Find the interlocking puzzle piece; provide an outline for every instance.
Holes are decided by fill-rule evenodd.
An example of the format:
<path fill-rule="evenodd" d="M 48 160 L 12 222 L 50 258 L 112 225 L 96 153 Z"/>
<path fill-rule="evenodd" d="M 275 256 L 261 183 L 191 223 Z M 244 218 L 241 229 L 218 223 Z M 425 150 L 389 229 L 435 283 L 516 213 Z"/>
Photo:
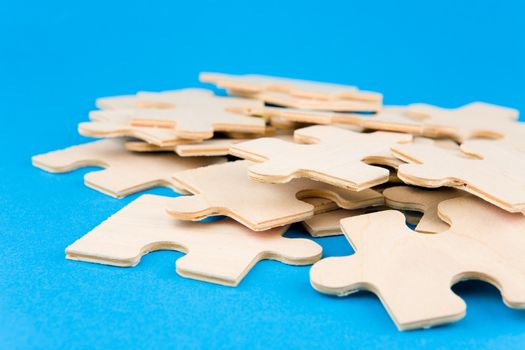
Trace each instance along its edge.
<path fill-rule="evenodd" d="M 380 103 L 375 102 L 352 100 L 338 99 L 324 100 L 305 98 L 299 98 L 285 93 L 273 92 L 263 92 L 252 96 L 254 98 L 263 101 L 267 104 L 281 106 L 290 108 L 299 109 L 318 111 L 350 112 L 372 112 L 374 113 L 380 111 L 382 107 Z"/>
<path fill-rule="evenodd" d="M 237 144 L 231 147 L 230 154 L 253 161 L 262 162 L 249 167 L 249 176 L 260 181 L 276 183 L 284 183 L 298 177 L 306 177 L 348 189 L 359 191 L 388 181 L 389 171 L 383 168 L 366 164 L 366 159 L 384 160 L 385 155 L 393 144 L 400 142 L 409 142 L 413 136 L 406 134 L 379 132 L 364 134 L 330 126 L 313 126 L 296 130 L 294 134 L 295 140 L 299 142 L 316 144 L 301 144 L 286 142 L 272 138 L 262 138 Z"/>
<path fill-rule="evenodd" d="M 346 128 L 350 127 L 351 125 L 356 129 L 360 130 L 361 128 L 353 124 L 356 124 L 354 114 L 342 113 L 338 113 L 322 111 L 310 110 L 291 108 L 265 107 L 259 108 L 229 108 L 229 110 L 249 115 L 264 117 L 273 121 L 274 119 L 286 121 L 290 123 L 322 124 L 344 124 Z"/>
<path fill-rule="evenodd" d="M 370 211 L 366 208 L 352 210 L 344 209 L 338 209 L 315 215 L 314 216 L 303 221 L 302 224 L 311 236 L 316 237 L 323 237 L 341 235 L 342 231 L 340 227 L 340 219 L 362 215 Z"/>
<path fill-rule="evenodd" d="M 294 265 L 308 265 L 318 260 L 321 256 L 322 248 L 312 241 L 305 239 L 293 239 L 282 237 L 288 227 L 281 227 L 262 232 L 254 232 L 230 219 L 226 219 L 210 223 L 198 223 L 179 221 L 165 214 L 165 208 L 171 204 L 174 198 L 151 195 L 143 195 L 115 214 L 66 249 L 66 257 L 70 259 L 119 266 L 134 266 L 138 264 L 142 256 L 152 251 L 165 249 L 182 251 L 187 254 L 176 261 L 176 270 L 181 276 L 235 287 L 257 262 L 264 259 L 271 259 Z"/>
<path fill-rule="evenodd" d="M 330 199 L 341 207 L 354 209 L 383 203 L 382 195 L 372 190 L 368 190 L 360 192 L 349 192 L 342 189 L 306 179 L 299 179 L 286 184 L 270 184 L 253 181 L 246 174 L 247 168 L 254 163 L 247 161 L 236 161 L 177 173 L 173 176 L 179 187 L 185 188 L 195 195 L 175 198 L 167 211 L 178 219 L 187 220 L 199 220 L 212 215 L 226 215 L 238 221 L 253 230 L 259 231 L 300 221 L 312 216 L 315 212 L 315 207 L 299 199 L 305 198 L 320 197 Z"/>
<path fill-rule="evenodd" d="M 418 188 L 406 186 L 396 186 L 384 190 L 383 195 L 385 198 L 385 204 L 390 207 L 395 209 L 417 211 L 423 213 L 422 217 L 417 224 L 415 231 L 423 233 L 438 233 L 448 229 L 449 225 L 439 218 L 438 211 L 438 204 L 449 199 L 465 196 L 469 194 L 459 190 L 451 188 L 443 188 L 432 190 Z"/>
<path fill-rule="evenodd" d="M 208 139 L 213 137 L 214 131 L 230 131 L 256 133 L 265 133 L 265 119 L 240 114 L 228 111 L 226 107 L 249 108 L 259 108 L 263 104 L 259 101 L 240 98 L 215 96 L 211 91 L 200 89 L 186 89 L 161 93 L 142 93 L 137 96 L 140 101 L 140 106 L 145 108 L 94 111 L 91 115 L 97 118 L 106 118 L 111 120 L 115 117 L 126 118 L 131 121 L 131 125 L 141 126 L 173 128 L 176 137 L 191 139 Z"/>
<path fill-rule="evenodd" d="M 148 143 L 161 147 L 173 147 L 180 144 L 190 143 L 194 143 L 197 141 L 177 137 L 172 129 L 168 128 L 148 127 L 133 126 L 127 123 L 104 121 L 93 121 L 89 122 L 84 122 L 79 124 L 78 129 L 79 133 L 84 136 L 101 138 L 124 137 L 134 137 L 145 141 Z"/>
<path fill-rule="evenodd" d="M 475 102 L 453 109 L 446 109 L 426 104 L 414 104 L 409 106 L 407 110 L 408 114 L 424 120 L 425 124 L 431 125 L 436 130 L 451 128 L 453 131 L 453 135 L 458 141 L 462 142 L 468 139 L 477 138 L 487 138 L 502 139 L 520 149 L 525 151 L 525 124 L 517 122 L 519 111 L 515 109 L 482 102 Z"/>
<path fill-rule="evenodd" d="M 418 118 L 414 115 L 409 115 L 407 111 L 407 107 L 399 106 L 383 106 L 381 111 L 372 115 L 366 115 L 350 113 L 346 113 L 342 122 L 352 124 L 366 129 L 409 133 L 413 135 L 432 137 L 446 137 L 453 134 L 453 130 L 449 129 L 441 130 L 442 134 L 438 134 L 436 130 L 425 125 L 422 118 Z"/>
<path fill-rule="evenodd" d="M 356 114 L 347 115 L 346 121 L 362 127 L 377 130 L 396 131 L 431 137 L 448 137 L 453 138 L 459 142 L 474 138 L 485 138 L 502 139 L 520 150 L 525 151 L 525 124 L 517 122 L 519 112 L 514 109 L 481 102 L 475 102 L 456 109 L 446 109 L 424 104 L 413 104 L 408 107 L 384 107 L 381 112 L 372 116 L 364 116 Z"/>
<path fill-rule="evenodd" d="M 464 317 L 466 310 L 465 302 L 450 290 L 450 286 L 464 279 L 479 279 L 491 283 L 500 290 L 505 304 L 513 308 L 525 308 L 525 219 L 522 214 L 511 214 L 474 197 L 449 199 L 439 205 L 439 215 L 451 225 L 450 229 L 440 234 L 430 235 L 416 233 L 405 226 L 405 218 L 401 212 L 390 210 L 341 220 L 342 229 L 356 252 L 351 256 L 325 258 L 312 267 L 310 275 L 313 287 L 320 292 L 344 296 L 359 290 L 369 290 L 379 297 L 399 330 L 422 328 L 455 321 Z"/>
<path fill-rule="evenodd" d="M 225 158 L 181 158 L 171 154 L 142 154 L 129 152 L 125 149 L 123 141 L 111 139 L 83 144 L 32 157 L 33 165 L 44 170 L 55 173 L 62 173 L 89 166 L 95 166 L 107 168 L 101 171 L 92 172 L 85 175 L 84 180 L 87 186 L 111 196 L 119 198 L 156 186 L 168 186 L 180 193 L 187 193 L 185 189 L 179 186 L 172 178 L 173 173 L 180 171 L 225 161 Z"/>
<path fill-rule="evenodd" d="M 454 187 L 469 192 L 510 212 L 525 212 L 525 165 L 523 161 L 523 153 L 505 143 L 492 140 L 470 140 L 463 143 L 460 148 L 464 155 L 428 144 L 396 145 L 391 149 L 395 156 L 407 162 L 414 163 L 401 165 L 398 171 L 398 177 L 406 183 L 426 187 L 434 188 L 444 186 Z"/>
<path fill-rule="evenodd" d="M 243 141 L 238 139 L 209 139 L 211 140 L 206 140 L 200 143 L 193 143 L 181 144 L 174 146 L 157 146 L 144 142 L 134 141 L 126 142 L 125 146 L 129 150 L 136 152 L 150 152 L 173 151 L 182 157 L 209 156 L 223 156 L 229 154 L 229 148 L 236 143 Z"/>
<path fill-rule="evenodd" d="M 173 151 L 182 157 L 209 156 L 222 156 L 229 155 L 229 151 L 230 147 L 237 143 L 245 141 L 242 139 L 212 139 L 208 140 L 205 140 L 199 143 L 186 143 L 175 146 L 162 147 L 139 141 L 130 141 L 125 144 L 126 149 L 136 152 L 154 152 Z M 281 135 L 277 138 L 285 140 L 293 140 L 292 135 Z"/>
<path fill-rule="evenodd" d="M 245 95 L 256 94 L 263 92 L 275 92 L 286 93 L 296 97 L 303 98 L 326 100 L 337 99 L 352 99 L 357 100 L 381 102 L 383 96 L 378 93 L 363 91 L 358 90 L 355 86 L 351 86 L 336 84 L 295 79 L 268 76 L 251 74 L 245 75 L 234 75 L 218 73 L 210 73 L 202 72 L 199 77 L 200 81 L 214 84 L 219 87 Z"/>

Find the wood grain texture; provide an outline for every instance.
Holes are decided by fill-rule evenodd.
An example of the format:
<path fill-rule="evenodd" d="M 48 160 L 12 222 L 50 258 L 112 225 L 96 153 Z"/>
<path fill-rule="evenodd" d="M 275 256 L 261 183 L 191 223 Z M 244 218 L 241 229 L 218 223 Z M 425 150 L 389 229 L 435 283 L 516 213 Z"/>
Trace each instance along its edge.
<path fill-rule="evenodd" d="M 322 252 L 321 247 L 312 241 L 305 239 L 293 239 L 282 237 L 288 227 L 282 227 L 262 232 L 254 232 L 230 219 L 225 219 L 210 223 L 199 223 L 179 221 L 167 215 L 165 210 L 175 198 L 150 195 L 143 195 L 109 218 L 83 237 L 75 242 L 66 249 L 66 257 L 70 259 L 119 266 L 134 266 L 138 264 L 142 256 L 156 250 L 177 250 L 187 254 L 176 261 L 176 270 L 181 276 L 235 287 L 257 262 L 264 259 L 271 259 L 294 265 L 308 265 L 318 260 Z"/>
<path fill-rule="evenodd" d="M 523 160 L 523 153 L 506 143 L 492 140 L 467 140 L 461 146 L 462 153 L 448 150 L 428 144 L 396 145 L 392 147 L 392 151 L 396 157 L 413 164 L 406 164 L 399 166 L 398 177 L 406 183 L 426 187 L 434 188 L 444 186 L 454 187 L 469 192 L 510 212 L 525 212 L 525 164 Z"/>
<path fill-rule="evenodd" d="M 53 173 L 62 173 L 89 166 L 95 166 L 105 168 L 104 170 L 91 172 L 84 176 L 85 184 L 90 187 L 108 195 L 119 198 L 150 188 L 158 186 L 168 186 L 180 193 L 188 193 L 173 180 L 172 176 L 175 172 L 226 161 L 226 158 L 182 158 L 172 154 L 143 154 L 130 152 L 125 149 L 123 140 L 108 139 L 70 147 L 65 149 L 34 156 L 32 160 L 34 166 Z"/>
<path fill-rule="evenodd" d="M 227 107 L 250 107 L 257 108 L 263 106 L 260 101 L 242 98 L 224 97 L 215 96 L 211 91 L 203 89 L 184 89 L 159 93 L 145 92 L 137 94 L 136 108 L 99 110 L 91 113 L 96 118 L 106 118 L 110 120 L 116 116 L 128 118 L 132 126 L 150 126 L 172 128 L 176 137 L 191 139 L 208 139 L 213 137 L 215 131 L 229 131 L 255 133 L 265 133 L 265 121 L 262 119 L 228 111 Z"/>
<path fill-rule="evenodd" d="M 195 195 L 176 198 L 168 209 L 168 212 L 179 219 L 188 220 L 197 220 L 214 215 L 226 215 L 240 222 L 253 230 L 259 231 L 300 221 L 312 216 L 315 212 L 315 206 L 299 199 L 317 197 L 329 199 L 341 207 L 352 209 L 382 204 L 384 200 L 380 194 L 372 190 L 353 192 L 307 179 L 298 179 L 286 184 L 271 184 L 254 181 L 247 176 L 247 168 L 254 163 L 247 161 L 236 161 L 177 173 L 173 176 L 179 187 L 185 188 Z"/>
<path fill-rule="evenodd" d="M 305 177 L 355 191 L 359 191 L 389 181 L 389 170 L 367 164 L 367 159 L 388 165 L 393 158 L 389 153 L 390 147 L 398 142 L 409 142 L 412 137 L 406 134 L 379 132 L 368 134 L 358 133 L 348 130 L 331 126 L 323 126 L 319 125 L 296 130 L 294 134 L 295 140 L 304 144 L 286 142 L 273 138 L 263 138 L 237 144 L 231 147 L 230 153 L 236 156 L 258 162 L 249 168 L 249 176 L 259 181 L 274 183 L 284 183 L 296 178 Z"/>
<path fill-rule="evenodd" d="M 400 330 L 429 327 L 462 319 L 466 312 L 466 304 L 449 288 L 456 282 L 467 279 L 479 279 L 492 284 L 500 290 L 505 304 L 513 308 L 525 308 L 525 216 L 509 213 L 472 196 L 465 198 L 456 198 L 442 202 L 439 206 L 440 217 L 451 225 L 450 229 L 439 234 L 427 235 L 414 232 L 405 226 L 405 218 L 401 212 L 391 210 L 345 219 L 341 222 L 343 230 L 356 252 L 351 256 L 325 258 L 312 267 L 310 275 L 313 287 L 320 292 L 344 296 L 359 290 L 369 290 L 377 295 Z"/>

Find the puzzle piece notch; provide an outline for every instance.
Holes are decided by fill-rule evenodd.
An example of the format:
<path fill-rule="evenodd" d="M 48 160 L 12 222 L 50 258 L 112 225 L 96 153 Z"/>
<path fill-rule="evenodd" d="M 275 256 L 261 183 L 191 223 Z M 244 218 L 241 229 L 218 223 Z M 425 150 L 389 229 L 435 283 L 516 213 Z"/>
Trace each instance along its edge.
<path fill-rule="evenodd" d="M 166 215 L 165 208 L 169 206 L 174 198 L 151 195 L 143 195 L 115 214 L 66 249 L 66 255 L 68 259 L 99 263 L 117 266 L 134 266 L 138 264 L 142 256 L 152 251 L 164 249 L 181 251 L 187 254 L 176 261 L 176 270 L 181 276 L 235 287 L 257 262 L 264 259 L 270 259 L 293 265 L 308 265 L 318 260 L 321 256 L 321 247 L 312 241 L 305 239 L 294 239 L 282 237 L 288 227 L 281 227 L 262 232 L 254 232 L 229 219 L 222 220 L 211 223 L 191 223 L 176 220 Z"/>
<path fill-rule="evenodd" d="M 260 101 L 238 98 L 214 96 L 212 92 L 204 89 L 186 89 L 163 93 L 141 93 L 137 95 L 137 108 L 112 110 L 103 110 L 92 112 L 95 117 L 110 121 L 127 119 L 132 126 L 172 128 L 176 137 L 188 139 L 208 139 L 213 137 L 215 131 L 229 131 L 259 133 L 265 133 L 265 122 L 260 118 L 240 114 L 228 111 L 226 107 L 251 108 L 263 107 Z"/>
<path fill-rule="evenodd" d="M 180 197 L 175 200 L 167 211 L 178 219 L 187 220 L 199 220 L 212 215 L 226 215 L 240 222 L 251 229 L 258 231 L 301 221 L 315 214 L 315 206 L 300 200 L 304 198 L 326 198 L 336 203 L 341 207 L 352 209 L 382 204 L 384 200 L 380 194 L 372 190 L 367 190 L 360 192 L 349 192 L 342 189 L 306 179 L 298 179 L 286 184 L 270 184 L 253 181 L 246 174 L 247 168 L 254 163 L 247 161 L 235 161 L 214 166 L 210 166 L 178 173 L 174 175 L 174 179 L 180 187 L 186 188 L 193 196 Z"/>
<path fill-rule="evenodd" d="M 414 230 L 421 233 L 437 233 L 445 231 L 449 229 L 449 225 L 438 217 L 438 205 L 445 200 L 466 196 L 469 196 L 466 192 L 451 188 L 442 188 L 434 190 L 428 190 L 406 186 L 395 186 L 384 190 L 383 194 L 385 198 L 385 204 L 393 209 L 417 211 L 423 214 Z"/>
<path fill-rule="evenodd" d="M 311 281 L 314 288 L 323 293 L 345 296 L 357 290 L 368 290 L 378 295 L 393 320 L 400 330 L 428 327 L 461 319 L 466 314 L 466 306 L 462 299 L 450 290 L 450 286 L 463 279 L 480 279 L 495 285 L 501 292 L 505 305 L 515 308 L 525 308 L 525 256 L 524 245 L 525 219 L 522 215 L 508 213 L 474 197 L 452 199 L 441 203 L 439 207 L 440 216 L 452 225 L 448 231 L 435 235 L 417 234 L 406 227 L 404 215 L 397 211 L 385 211 L 342 220 L 342 229 L 357 253 L 351 256 L 326 258 L 315 264 L 311 270 Z"/>
<path fill-rule="evenodd" d="M 240 143 L 232 146 L 229 151 L 232 155 L 258 162 L 249 168 L 249 176 L 258 181 L 274 183 L 285 183 L 295 178 L 305 177 L 355 191 L 359 191 L 388 181 L 389 173 L 387 169 L 366 164 L 366 159 L 384 160 L 390 146 L 398 142 L 409 142 L 412 135 L 381 132 L 366 134 L 358 133 L 343 129 L 329 126 L 313 126 L 294 131 L 294 137 L 296 141 L 307 144 L 292 143 L 270 138 L 263 138 Z"/>
<path fill-rule="evenodd" d="M 128 152 L 121 140 L 107 139 L 79 145 L 35 156 L 32 159 L 33 165 L 49 172 L 58 173 L 68 172 L 82 167 L 93 166 L 106 168 L 100 171 L 90 172 L 83 177 L 87 186 L 113 197 L 120 198 L 156 186 L 168 186 L 180 193 L 187 193 L 185 189 L 179 186 L 172 178 L 173 173 L 184 170 L 206 165 L 224 162 L 225 158 L 180 158 L 171 154 L 140 154 Z"/>
<path fill-rule="evenodd" d="M 525 184 L 523 180 L 525 176 L 525 168 L 522 161 L 523 153 L 505 143 L 491 140 L 470 140 L 463 143 L 460 147 L 462 154 L 427 144 L 395 145 L 392 150 L 395 156 L 411 164 L 400 165 L 397 176 L 406 183 L 426 187 L 434 188 L 444 186 L 454 187 L 466 191 L 510 212 L 525 212 Z M 471 157 L 476 155 L 476 159 Z"/>

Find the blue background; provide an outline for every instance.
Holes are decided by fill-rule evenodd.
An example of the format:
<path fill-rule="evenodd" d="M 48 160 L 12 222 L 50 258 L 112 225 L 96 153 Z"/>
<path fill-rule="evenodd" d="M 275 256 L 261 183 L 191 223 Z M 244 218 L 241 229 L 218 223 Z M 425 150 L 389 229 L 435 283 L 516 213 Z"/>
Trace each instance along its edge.
<path fill-rule="evenodd" d="M 0 348 L 124 348 L 130 346 L 161 348 L 168 346 L 193 347 L 353 347 L 405 348 L 416 345 L 427 347 L 523 348 L 525 344 L 525 313 L 504 307 L 497 289 L 479 282 L 466 282 L 453 288 L 468 302 L 468 316 L 460 322 L 426 331 L 398 332 L 377 298 L 368 292 L 341 299 L 318 294 L 309 286 L 308 267 L 290 267 L 277 262 L 259 262 L 237 289 L 182 278 L 175 273 L 174 262 L 182 254 L 175 252 L 157 252 L 144 257 L 138 268 L 126 269 L 64 260 L 64 248 L 138 195 L 121 200 L 112 199 L 81 185 L 86 168 L 67 175 L 50 175 L 30 166 L 31 155 L 87 141 L 76 133 L 76 124 L 86 119 L 96 97 L 136 92 L 198 86 L 198 71 L 251 72 L 351 84 L 385 93 L 386 104 L 426 102 L 452 108 L 477 99 L 525 110 L 525 47 L 523 19 L 525 13 L 522 1 L 417 1 L 409 2 L 347 1 L 285 2 L 281 0 L 220 2 L 214 1 L 119 1 L 1 1 L 0 6 L 0 102 L 2 166 L 0 172 Z M 326 256 L 350 254 L 351 250 L 343 237 L 320 239 Z M 174 195 L 166 188 L 148 192 Z"/>

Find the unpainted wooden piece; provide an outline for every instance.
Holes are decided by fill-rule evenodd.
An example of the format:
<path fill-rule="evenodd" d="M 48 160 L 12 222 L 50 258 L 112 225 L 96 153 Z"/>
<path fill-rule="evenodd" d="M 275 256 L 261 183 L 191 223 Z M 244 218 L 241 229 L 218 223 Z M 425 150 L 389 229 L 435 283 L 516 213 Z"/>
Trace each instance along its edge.
<path fill-rule="evenodd" d="M 399 330 L 431 327 L 440 324 L 456 321 L 464 317 L 466 310 L 465 302 L 449 288 L 456 282 L 467 279 L 480 279 L 492 284 L 501 291 L 504 303 L 511 308 L 525 308 L 525 219 L 522 214 L 511 214 L 472 196 L 447 200 L 439 205 L 440 217 L 451 225 L 450 229 L 439 234 L 427 235 L 414 232 L 405 225 L 405 218 L 401 212 L 390 210 L 341 220 L 342 229 L 356 252 L 351 256 L 325 258 L 312 267 L 310 275 L 312 286 L 320 292 L 344 296 L 359 290 L 368 290 L 378 295 Z"/>
<path fill-rule="evenodd" d="M 262 232 L 254 232 L 230 219 L 225 219 L 210 223 L 199 223 L 179 221 L 167 215 L 165 211 L 174 198 L 150 195 L 143 195 L 115 214 L 66 249 L 66 257 L 70 259 L 119 266 L 134 266 L 138 264 L 142 256 L 152 251 L 168 249 L 186 252 L 185 256 L 176 261 L 176 270 L 181 276 L 235 287 L 257 262 L 264 259 L 270 259 L 293 265 L 308 265 L 321 258 L 322 248 L 312 241 L 305 239 L 293 239 L 282 237 L 288 227 L 281 227 Z"/>
<path fill-rule="evenodd" d="M 247 175 L 247 168 L 254 163 L 247 161 L 237 161 L 176 173 L 173 178 L 179 186 L 185 188 L 195 195 L 176 198 L 168 209 L 169 213 L 179 219 L 186 220 L 199 220 L 209 216 L 218 215 L 226 215 L 240 222 L 251 229 L 258 231 L 301 221 L 315 214 L 315 207 L 299 199 L 318 197 L 328 199 L 345 208 L 354 209 L 383 203 L 382 195 L 372 190 L 367 190 L 360 192 L 352 192 L 307 179 L 298 179 L 286 184 L 268 184 L 251 180 Z"/>
<path fill-rule="evenodd" d="M 415 227 L 415 231 L 423 233 L 437 233 L 445 231 L 449 229 L 449 225 L 439 218 L 438 211 L 438 204 L 446 200 L 469 195 L 466 192 L 451 188 L 443 188 L 430 190 L 406 186 L 396 186 L 384 190 L 383 194 L 385 198 L 385 204 L 390 207 L 395 209 L 417 211 L 423 213 L 421 218 Z"/>
<path fill-rule="evenodd" d="M 351 86 L 336 84 L 295 79 L 268 76 L 251 74 L 245 75 L 234 75 L 219 73 L 210 73 L 202 72 L 199 77 L 200 81 L 214 84 L 229 91 L 236 92 L 242 95 L 252 95 L 264 92 L 274 92 L 285 93 L 295 97 L 310 99 L 328 100 L 339 99 L 346 99 L 377 102 L 381 102 L 383 96 L 378 93 L 358 90 L 355 86 Z"/>
<path fill-rule="evenodd" d="M 469 139 L 479 138 L 500 139 L 510 144 L 520 150 L 525 152 L 525 124 L 517 122 L 519 113 L 516 109 L 480 102 L 475 102 L 455 109 L 445 109 L 425 104 L 414 104 L 407 107 L 391 106 L 386 106 L 377 114 L 369 116 L 354 114 L 347 114 L 347 122 L 369 129 L 403 132 L 430 137 L 447 137 L 452 138 L 461 143 Z"/>
<path fill-rule="evenodd" d="M 262 92 L 252 96 L 254 98 L 262 101 L 267 104 L 291 108 L 318 111 L 349 112 L 370 112 L 375 113 L 380 111 L 382 107 L 380 103 L 376 102 L 353 100 L 339 99 L 325 100 L 305 98 L 301 98 L 284 93 L 276 92 Z"/>
<path fill-rule="evenodd" d="M 102 138 L 125 137 L 132 137 L 143 140 L 150 144 L 155 145 L 158 147 L 173 147 L 180 144 L 195 143 L 197 140 L 185 139 L 177 137 L 172 129 L 168 128 L 148 127 L 133 126 L 127 123 L 104 121 L 92 121 L 90 122 L 84 122 L 79 124 L 78 129 L 79 133 L 84 136 Z"/>
<path fill-rule="evenodd" d="M 366 164 L 367 159 L 378 162 L 384 159 L 391 146 L 398 142 L 409 142 L 413 136 L 406 134 L 379 132 L 368 134 L 358 133 L 330 126 L 313 126 L 296 130 L 294 134 L 295 141 L 309 144 L 292 143 L 272 138 L 262 138 L 236 144 L 231 147 L 230 153 L 236 156 L 258 162 L 249 168 L 249 175 L 254 179 L 265 182 L 278 183 L 285 183 L 294 178 L 305 177 L 355 191 L 359 191 L 389 181 L 389 171 L 383 168 Z"/>
<path fill-rule="evenodd" d="M 346 218 L 361 215 L 370 212 L 370 208 L 362 208 L 353 210 L 343 209 L 339 209 L 317 214 L 312 217 L 305 220 L 302 223 L 305 228 L 312 237 L 325 237 L 329 236 L 342 235 L 342 231 L 340 227 L 340 220 Z"/>
<path fill-rule="evenodd" d="M 470 139 L 478 138 L 500 139 L 525 152 L 525 124 L 517 121 L 519 115 L 519 111 L 515 109 L 482 102 L 473 102 L 458 108 L 448 109 L 438 107 L 426 104 L 413 104 L 408 107 L 407 114 L 423 120 L 425 124 L 433 128 L 438 132 L 441 130 L 452 129 L 451 136 L 460 142 Z"/>
<path fill-rule="evenodd" d="M 200 143 L 193 143 L 181 144 L 174 146 L 162 147 L 143 142 L 131 141 L 126 143 L 125 145 L 128 150 L 136 152 L 158 152 L 169 151 L 177 153 L 181 157 L 210 156 L 223 156 L 229 154 L 229 148 L 236 143 L 240 142 L 243 140 L 235 139 L 209 139 L 211 140 L 206 140 Z"/>
<path fill-rule="evenodd" d="M 468 140 L 461 145 L 462 154 L 427 144 L 396 145 L 391 149 L 395 156 L 411 164 L 400 165 L 397 176 L 406 183 L 426 187 L 434 188 L 444 186 L 454 187 L 469 192 L 510 212 L 525 212 L 525 164 L 523 160 L 523 153 L 507 143 L 493 140 Z"/>
<path fill-rule="evenodd" d="M 355 126 L 355 118 L 352 114 L 321 111 L 290 108 L 266 107 L 254 108 L 230 108 L 229 110 L 253 116 L 260 116 L 273 121 L 274 119 L 286 121 L 290 123 L 319 124 L 341 124 L 348 128 L 352 125 L 359 130 L 362 128 Z"/>
<path fill-rule="evenodd" d="M 140 126 L 172 128 L 176 137 L 190 139 L 208 139 L 213 137 L 214 131 L 230 131 L 254 133 L 265 133 L 265 119 L 235 113 L 227 110 L 228 107 L 257 108 L 262 106 L 261 102 L 254 100 L 239 98 L 215 96 L 212 91 L 201 89 L 184 89 L 159 93 L 139 93 L 137 98 L 140 108 L 111 110 L 101 110 L 90 113 L 95 118 L 105 118 L 109 120 L 127 118 L 132 126 Z"/>
<path fill-rule="evenodd" d="M 75 146 L 35 156 L 32 159 L 33 165 L 49 172 L 58 173 L 68 172 L 82 167 L 93 166 L 105 168 L 104 170 L 89 173 L 84 176 L 85 185 L 108 195 L 119 198 L 150 188 L 158 186 L 168 186 L 180 193 L 187 193 L 185 189 L 172 179 L 172 175 L 177 172 L 202 166 L 224 162 L 225 158 L 181 158 L 171 154 L 140 154 L 127 151 L 122 140 L 108 139 Z"/>

